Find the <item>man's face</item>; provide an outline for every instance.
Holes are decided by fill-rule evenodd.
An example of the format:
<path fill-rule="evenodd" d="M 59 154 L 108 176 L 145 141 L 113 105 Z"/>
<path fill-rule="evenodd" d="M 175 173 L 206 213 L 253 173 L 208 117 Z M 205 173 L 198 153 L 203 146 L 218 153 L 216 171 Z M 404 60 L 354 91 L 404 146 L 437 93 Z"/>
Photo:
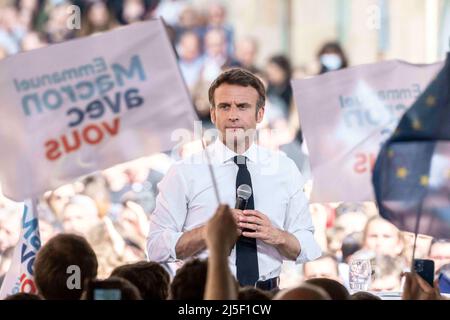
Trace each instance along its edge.
<path fill-rule="evenodd" d="M 256 48 L 254 43 L 253 43 L 249 40 L 245 40 L 238 42 L 236 48 L 236 56 L 240 62 L 247 66 L 250 66 L 254 64 L 255 57 L 256 53 Z"/>
<path fill-rule="evenodd" d="M 144 10 L 145 10 L 143 2 L 138 0 L 126 0 L 124 4 L 123 15 L 126 21 L 130 23 L 139 20 L 140 17 L 144 14 Z"/>
<path fill-rule="evenodd" d="M 362 232 L 367 222 L 367 217 L 364 213 L 357 211 L 353 211 L 355 212 L 348 212 L 338 217 L 336 221 L 336 225 L 342 228 L 344 231 L 345 236 L 355 232 Z"/>
<path fill-rule="evenodd" d="M 180 41 L 180 45 L 181 49 L 179 53 L 180 53 L 180 55 L 184 60 L 191 61 L 195 59 L 199 56 L 200 46 L 199 41 L 197 36 L 193 34 L 185 34 Z"/>
<path fill-rule="evenodd" d="M 384 255 L 382 254 L 388 255 L 394 257 L 400 254 L 403 248 L 402 242 L 399 236 L 399 233 L 395 226 L 390 223 L 386 221 L 380 220 L 375 220 L 370 222 L 370 224 L 368 228 L 364 246 L 367 249 L 372 250 L 378 254 Z"/>
<path fill-rule="evenodd" d="M 422 234 L 418 234 L 416 244 L 415 254 L 415 258 L 419 258 L 424 259 L 426 258 L 429 252 L 432 240 L 432 237 Z M 414 233 L 410 232 L 403 232 L 403 236 L 406 242 L 408 249 L 412 250 L 414 245 Z"/>
<path fill-rule="evenodd" d="M 15 217 L 9 217 L 0 220 L 0 252 L 6 249 L 11 246 L 14 246 L 17 242 L 19 240 L 20 220 Z"/>
<path fill-rule="evenodd" d="M 218 30 L 211 30 L 206 34 L 205 39 L 205 50 L 209 57 L 218 57 L 222 56 L 226 54 L 226 42 L 225 36 L 222 31 Z"/>
<path fill-rule="evenodd" d="M 341 280 L 338 275 L 336 262 L 330 258 L 325 258 L 314 261 L 311 261 L 306 263 L 304 267 L 304 276 L 305 280 L 316 278 L 325 278 L 335 280 L 341 282 Z"/>
<path fill-rule="evenodd" d="M 73 233 L 85 236 L 89 230 L 99 222 L 98 216 L 96 212 L 84 206 L 75 204 L 68 204 L 65 208 L 63 212 L 63 219 L 62 223 L 64 231 L 68 233 Z"/>
<path fill-rule="evenodd" d="M 209 23 L 213 26 L 220 26 L 224 23 L 225 17 L 225 11 L 223 7 L 219 5 L 211 5 L 209 8 L 208 17 Z"/>
<path fill-rule="evenodd" d="M 244 145 L 246 136 L 252 131 L 256 130 L 256 125 L 262 121 L 264 113 L 264 109 L 262 106 L 256 113 L 256 103 L 258 99 L 258 92 L 251 86 L 245 87 L 237 85 L 233 85 L 224 83 L 217 88 L 214 93 L 214 99 L 215 105 L 211 109 L 211 119 L 219 131 L 225 144 L 229 146 L 232 144 L 239 146 Z M 248 138 L 253 139 L 252 134 Z"/>
<path fill-rule="evenodd" d="M 89 11 L 88 16 L 89 19 L 91 23 L 95 26 L 99 27 L 103 26 L 107 23 L 108 19 L 108 13 L 106 5 L 102 2 L 98 2 L 94 4 L 93 4 Z"/>
<path fill-rule="evenodd" d="M 73 185 L 69 184 L 70 185 L 64 185 L 50 193 L 48 200 L 49 204 L 51 208 L 58 217 L 61 215 L 63 210 L 65 206 L 69 201 L 71 197 L 75 195 L 75 191 Z"/>

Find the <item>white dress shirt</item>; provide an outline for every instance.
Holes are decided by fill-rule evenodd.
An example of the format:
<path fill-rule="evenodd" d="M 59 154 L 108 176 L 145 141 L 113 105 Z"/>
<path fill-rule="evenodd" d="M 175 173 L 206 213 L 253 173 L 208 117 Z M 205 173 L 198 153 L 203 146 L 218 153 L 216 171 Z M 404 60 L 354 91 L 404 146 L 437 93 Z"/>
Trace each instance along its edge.
<path fill-rule="evenodd" d="M 177 260 L 175 249 L 177 242 L 183 233 L 203 225 L 213 216 L 218 206 L 214 191 L 205 150 L 173 164 L 162 181 L 158 184 L 159 192 L 156 202 L 156 207 L 150 219 L 150 227 L 147 245 L 149 259 L 158 262 L 172 262 Z M 293 234 L 298 240 L 302 249 L 296 260 L 297 264 L 317 259 L 321 254 L 321 250 L 313 236 L 314 230 L 306 196 L 303 191 L 304 179 L 293 161 L 282 153 L 269 150 L 254 143 L 243 155 L 248 158 L 247 166 L 251 176 L 255 209 L 266 215 L 274 226 Z M 238 167 L 232 159 L 236 154 L 217 138 L 207 149 L 216 179 L 221 203 L 225 203 L 234 208 L 236 200 L 236 179 Z M 275 277 L 280 275 L 282 261 L 286 260 L 275 247 L 257 239 L 257 249 L 260 281 Z M 236 259 L 234 247 L 229 257 L 230 270 L 236 276 Z M 207 256 L 207 249 L 197 256 L 201 258 Z"/>

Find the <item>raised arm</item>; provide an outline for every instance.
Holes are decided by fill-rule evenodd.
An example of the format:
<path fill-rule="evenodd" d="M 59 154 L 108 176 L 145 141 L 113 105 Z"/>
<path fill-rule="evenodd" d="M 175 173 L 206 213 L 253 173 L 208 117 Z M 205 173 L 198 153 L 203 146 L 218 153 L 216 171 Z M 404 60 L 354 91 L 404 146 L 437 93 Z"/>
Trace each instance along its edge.
<path fill-rule="evenodd" d="M 238 290 L 236 281 L 232 275 L 228 265 L 228 257 L 239 235 L 237 225 L 230 209 L 227 205 L 220 205 L 214 216 L 210 219 L 205 228 L 206 242 L 209 252 L 207 278 L 204 297 L 205 300 L 233 300 L 237 299 Z"/>

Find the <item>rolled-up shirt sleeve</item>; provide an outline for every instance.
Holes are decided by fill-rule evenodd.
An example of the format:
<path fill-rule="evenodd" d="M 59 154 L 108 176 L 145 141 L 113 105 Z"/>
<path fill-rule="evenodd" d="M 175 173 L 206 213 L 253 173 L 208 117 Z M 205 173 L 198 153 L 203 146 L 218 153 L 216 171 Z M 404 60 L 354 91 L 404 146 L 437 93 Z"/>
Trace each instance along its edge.
<path fill-rule="evenodd" d="M 308 200 L 303 190 L 304 179 L 296 167 L 291 169 L 292 175 L 291 174 L 292 180 L 293 192 L 290 197 L 285 222 L 284 229 L 295 236 L 299 242 L 301 247 L 300 253 L 296 260 L 297 264 L 303 263 L 314 260 L 321 256 L 321 251 L 320 247 L 314 238 L 314 228 L 309 208 Z"/>
<path fill-rule="evenodd" d="M 182 235 L 183 226 L 185 222 L 187 213 L 187 187 L 184 179 L 181 173 L 178 169 L 179 165 L 175 163 L 169 170 L 163 179 L 158 185 L 159 193 L 156 200 L 156 206 L 150 218 L 149 234 L 147 240 L 147 253 L 149 261 L 162 262 L 172 262 L 177 259 L 175 250 L 177 242 Z"/>

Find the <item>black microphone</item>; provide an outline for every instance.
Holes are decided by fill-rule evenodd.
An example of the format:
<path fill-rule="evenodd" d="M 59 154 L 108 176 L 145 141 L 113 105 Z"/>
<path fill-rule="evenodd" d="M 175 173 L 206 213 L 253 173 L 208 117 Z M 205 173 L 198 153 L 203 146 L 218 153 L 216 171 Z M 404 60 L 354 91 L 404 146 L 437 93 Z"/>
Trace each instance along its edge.
<path fill-rule="evenodd" d="M 237 195 L 236 200 L 235 209 L 245 210 L 247 206 L 249 198 L 251 197 L 252 193 L 252 189 L 249 185 L 245 184 L 241 184 L 237 189 Z M 253 232 L 253 230 L 246 228 L 241 231 L 249 232 Z M 242 236 L 241 239 L 247 241 L 249 238 Z"/>
<path fill-rule="evenodd" d="M 246 184 L 241 184 L 237 189 L 237 195 L 236 200 L 235 209 L 245 210 L 247 206 L 248 200 L 251 197 L 252 193 L 252 189 L 250 186 Z"/>

